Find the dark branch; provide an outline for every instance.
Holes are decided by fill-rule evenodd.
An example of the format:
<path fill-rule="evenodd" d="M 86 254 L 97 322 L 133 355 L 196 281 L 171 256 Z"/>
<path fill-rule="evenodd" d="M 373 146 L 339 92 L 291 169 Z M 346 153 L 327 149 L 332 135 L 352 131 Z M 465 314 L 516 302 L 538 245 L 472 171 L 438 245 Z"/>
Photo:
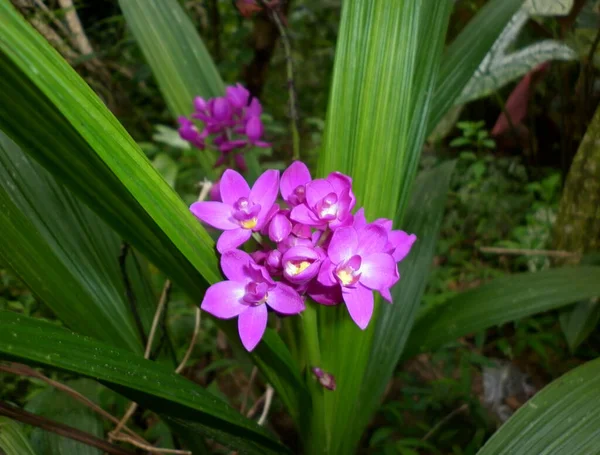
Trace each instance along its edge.
<path fill-rule="evenodd" d="M 135 452 L 120 447 L 74 428 L 28 412 L 10 405 L 4 402 L 0 402 L 0 415 L 2 415 L 23 423 L 34 426 L 77 441 L 90 446 L 95 447 L 106 453 L 117 455 L 135 455 Z"/>

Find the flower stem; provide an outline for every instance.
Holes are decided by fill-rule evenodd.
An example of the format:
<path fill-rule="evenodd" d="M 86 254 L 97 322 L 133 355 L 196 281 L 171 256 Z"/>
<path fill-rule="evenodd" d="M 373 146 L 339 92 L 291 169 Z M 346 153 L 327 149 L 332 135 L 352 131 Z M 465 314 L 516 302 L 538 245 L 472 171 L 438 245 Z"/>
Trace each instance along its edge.
<path fill-rule="evenodd" d="M 321 365 L 320 347 L 318 331 L 317 312 L 317 308 L 315 303 L 307 299 L 305 310 L 301 314 L 302 323 L 305 340 L 305 344 L 307 351 L 307 368 L 316 367 L 320 367 Z"/>
<path fill-rule="evenodd" d="M 293 155 L 293 160 L 300 160 L 300 140 L 297 122 L 298 116 L 296 102 L 294 78 L 294 71 L 293 67 L 290 42 L 283 23 L 281 19 L 279 11 L 268 5 L 264 0 L 259 0 L 264 8 L 269 8 L 271 17 L 277 27 L 284 49 L 286 59 L 287 81 L 289 96 L 290 114 L 290 127 L 292 135 Z"/>

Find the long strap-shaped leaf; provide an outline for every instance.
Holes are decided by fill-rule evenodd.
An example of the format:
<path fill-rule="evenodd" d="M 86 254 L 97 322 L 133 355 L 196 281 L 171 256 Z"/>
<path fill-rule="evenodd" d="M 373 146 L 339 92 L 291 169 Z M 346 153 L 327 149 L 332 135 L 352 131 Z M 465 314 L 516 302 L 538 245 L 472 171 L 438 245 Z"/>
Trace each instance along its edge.
<path fill-rule="evenodd" d="M 428 351 L 436 348 L 461 336 L 538 313 L 558 308 L 576 301 L 600 295 L 600 267 L 581 266 L 579 267 L 567 267 L 534 273 L 524 273 L 498 278 L 489 283 L 472 290 L 464 292 L 449 300 L 440 307 L 433 308 L 422 316 L 417 322 L 408 341 L 404 356 L 409 357 L 421 351 Z"/>
<path fill-rule="evenodd" d="M 382 2 L 357 0 L 344 3 L 328 110 L 323 152 L 319 158 L 319 172 L 324 175 L 332 171 L 340 171 L 353 176 L 353 187 L 358 203 L 365 208 L 368 219 L 380 217 L 395 218 L 401 199 L 408 199 L 408 189 L 412 183 L 421 149 L 423 130 L 417 123 L 427 118 L 427 90 L 432 91 L 452 2 L 397 0 Z M 310 450 L 326 453 L 352 453 L 363 427 L 357 428 L 354 422 L 361 395 L 363 376 L 369 357 L 376 316 L 367 331 L 363 332 L 350 320 L 344 305 L 334 308 L 320 308 L 318 318 L 320 339 L 322 368 L 336 376 L 338 390 L 332 394 L 314 395 L 314 400 L 323 400 L 325 420 L 322 441 L 312 438 Z M 421 137 L 412 138 L 411 133 Z M 360 419 L 363 426 L 366 419 Z"/>
<path fill-rule="evenodd" d="M 454 162 L 449 162 L 436 169 L 424 172 L 416 179 L 411 201 L 406 214 L 406 228 L 408 232 L 415 233 L 418 239 L 407 258 L 400 265 L 401 282 L 392 290 L 393 305 L 382 303 L 375 326 L 372 344 L 368 362 L 363 375 L 361 392 L 357 412 L 352 416 L 357 429 L 366 426 L 375 410 L 401 356 L 406 341 L 413 325 L 429 275 L 440 226 L 444 211 L 451 176 L 454 169 Z M 351 431 L 348 440 L 358 440 L 361 431 Z"/>
<path fill-rule="evenodd" d="M 120 347 L 127 347 L 138 353 L 142 353 L 142 344 L 127 302 L 117 259 L 121 242 L 119 238 L 102 220 L 64 188 L 44 169 L 21 151 L 18 146 L 0 131 L 0 231 L 2 235 L 0 242 L 0 255 L 2 262 L 21 278 L 34 293 L 50 307 L 58 318 L 72 329 Z M 156 302 L 154 296 L 141 286 L 136 286 L 136 310 L 147 333 Z M 130 257 L 128 271 L 132 284 L 143 284 Z"/>
<path fill-rule="evenodd" d="M 224 96 L 224 85 L 213 61 L 192 23 L 177 0 L 119 0 L 120 5 L 127 23 L 134 35 L 157 81 L 162 94 L 173 116 L 189 115 L 193 107 L 192 103 L 195 96 L 209 97 Z M 215 157 L 206 150 L 199 158 L 205 172 L 211 176 Z"/>
<path fill-rule="evenodd" d="M 523 0 L 491 0 L 479 10 L 477 14 L 461 32 L 448 48 L 443 57 L 438 80 L 438 84 L 433 97 L 427 133 L 431 132 L 446 113 L 450 109 L 485 57 L 510 20 L 523 4 Z"/>
<path fill-rule="evenodd" d="M 518 410 L 492 437 L 478 453 L 478 455 L 493 455 L 534 454 L 538 455 L 563 454 L 600 454 L 600 414 L 598 410 L 600 406 L 600 359 L 596 359 L 573 370 L 556 380 L 543 389 Z"/>
<path fill-rule="evenodd" d="M 67 186 L 121 235 L 135 246 L 197 301 L 201 301 L 207 283 L 213 283 L 221 279 L 211 238 L 178 196 L 154 169 L 133 140 L 87 85 L 33 28 L 17 13 L 8 0 L 0 0 L 0 108 L 0 128 Z M 297 420 L 300 404 L 309 402 L 307 391 L 287 349 L 275 332 L 269 329 L 252 357 Z M 219 325 L 235 343 L 237 336 L 235 325 L 220 321 Z"/>
<path fill-rule="evenodd" d="M 70 332 L 48 323 L 9 312 L 0 312 L 0 358 L 15 359 L 55 368 L 98 380 L 134 400 L 143 406 L 179 420 L 188 421 L 188 425 L 194 425 L 208 436 L 242 452 L 261 454 L 286 452 L 285 448 L 271 437 L 263 428 L 242 416 L 221 400 L 163 366 L 90 338 Z"/>
<path fill-rule="evenodd" d="M 30 445 L 27 438 L 22 430 L 21 425 L 5 417 L 0 417 L 0 451 L 7 455 L 36 455 L 36 454 Z"/>

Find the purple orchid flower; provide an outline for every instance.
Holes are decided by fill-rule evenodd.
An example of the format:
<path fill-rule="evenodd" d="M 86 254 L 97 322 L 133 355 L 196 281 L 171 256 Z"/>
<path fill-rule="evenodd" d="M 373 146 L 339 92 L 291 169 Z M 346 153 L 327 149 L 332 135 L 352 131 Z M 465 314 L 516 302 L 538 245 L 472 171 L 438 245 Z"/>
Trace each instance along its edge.
<path fill-rule="evenodd" d="M 200 133 L 196 126 L 190 120 L 183 116 L 177 118 L 180 125 L 180 127 L 178 130 L 181 138 L 189 142 L 196 147 L 202 150 L 205 148 L 205 143 L 206 135 L 204 131 Z"/>
<path fill-rule="evenodd" d="M 309 226 L 318 227 L 328 226 L 332 230 L 346 226 L 351 225 L 353 221 L 353 217 L 351 213 L 356 201 L 351 188 L 351 178 L 338 172 L 334 172 L 325 179 L 316 179 L 307 184 L 305 188 L 305 202 L 292 208 L 291 219 L 295 221 Z"/>
<path fill-rule="evenodd" d="M 292 224 L 288 217 L 290 211 L 281 211 L 272 217 L 269 224 L 268 233 L 270 240 L 276 243 L 279 243 L 283 241 L 289 236 L 292 231 Z"/>
<path fill-rule="evenodd" d="M 401 230 L 392 230 L 392 220 L 381 218 L 374 221 L 372 224 L 381 226 L 387 231 L 388 241 L 383 251 L 391 254 L 396 262 L 400 262 L 407 256 L 411 249 L 417 238 L 415 234 L 409 234 Z M 366 227 L 367 223 L 363 207 L 356 212 L 353 227 L 358 228 Z"/>
<path fill-rule="evenodd" d="M 298 285 L 307 283 L 318 274 L 322 261 L 324 258 L 324 253 L 312 247 L 302 246 L 295 246 L 287 250 L 283 255 L 281 261 L 283 271 L 283 275 L 291 284 Z"/>
<path fill-rule="evenodd" d="M 290 315 L 297 314 L 304 310 L 304 303 L 296 291 L 286 284 L 273 281 L 264 267 L 257 265 L 247 253 L 239 250 L 231 250 L 224 253 L 221 258 L 221 267 L 228 281 L 219 282 L 209 287 L 201 304 L 201 309 L 218 318 L 227 319 L 238 317 L 238 329 L 242 343 L 248 351 L 252 351 L 260 341 L 266 329 L 268 316 L 268 307 L 283 315 Z"/>
<path fill-rule="evenodd" d="M 238 247 L 250 238 L 253 232 L 257 232 L 261 230 L 266 222 L 269 213 L 277 197 L 279 182 L 279 170 L 267 170 L 259 177 L 251 190 L 242 175 L 228 168 L 223 174 L 220 180 L 220 194 L 223 202 L 208 201 L 204 202 L 197 202 L 191 205 L 190 210 L 200 220 L 216 228 L 224 231 L 217 241 L 217 250 L 221 253 Z"/>
<path fill-rule="evenodd" d="M 342 296 L 351 317 L 358 326 L 364 330 L 370 321 L 373 311 L 374 300 L 372 290 L 387 291 L 398 281 L 399 275 L 396 263 L 391 254 L 382 252 L 387 242 L 387 234 L 382 226 L 375 225 L 368 225 L 363 228 L 343 227 L 334 231 L 327 252 L 328 257 L 324 260 L 318 275 L 318 281 L 325 286 L 341 286 Z"/>
<path fill-rule="evenodd" d="M 300 161 L 295 161 L 284 171 L 281 177 L 280 188 L 283 199 L 290 207 L 294 207 L 305 202 L 306 198 L 306 185 L 312 181 L 309 169 L 305 164 Z"/>

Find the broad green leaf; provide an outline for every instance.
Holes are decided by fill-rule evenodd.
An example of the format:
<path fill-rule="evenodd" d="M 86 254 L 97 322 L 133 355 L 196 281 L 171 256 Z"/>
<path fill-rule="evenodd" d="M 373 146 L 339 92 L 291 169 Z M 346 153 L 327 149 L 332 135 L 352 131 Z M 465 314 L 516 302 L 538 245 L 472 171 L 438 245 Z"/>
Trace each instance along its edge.
<path fill-rule="evenodd" d="M 399 360 L 415 319 L 427 281 L 432 262 L 440 226 L 444 212 L 447 193 L 454 168 L 454 162 L 448 162 L 441 167 L 421 173 L 416 180 L 410 203 L 406 213 L 405 231 L 417 234 L 417 240 L 408 256 L 400 265 L 401 282 L 392 290 L 393 305 L 382 304 L 375 325 L 373 339 L 368 363 L 363 375 L 361 397 L 353 417 L 357 430 L 367 424 L 379 404 L 381 398 Z M 361 431 L 353 431 L 347 439 L 356 440 L 360 437 Z"/>
<path fill-rule="evenodd" d="M 600 305 L 597 299 L 591 299 L 591 300 L 580 302 L 561 313 L 559 320 L 564 335 L 571 352 L 574 352 L 577 348 L 596 328 L 600 320 Z"/>
<path fill-rule="evenodd" d="M 324 148 L 319 158 L 319 172 L 321 176 L 333 171 L 340 171 L 353 177 L 353 188 L 359 207 L 364 207 L 368 218 L 386 217 L 394 219 L 398 211 L 403 212 L 416 171 L 425 131 L 421 123 L 427 119 L 429 98 L 432 92 L 452 2 L 431 0 L 420 2 L 397 0 L 390 3 L 361 0 L 343 3 L 341 24 L 337 44 L 335 64 L 324 138 Z M 362 376 L 368 361 L 376 315 L 369 330 L 362 332 L 349 318 L 344 304 L 334 308 L 318 308 L 318 336 L 320 346 L 328 346 L 321 351 L 320 367 L 336 376 L 337 388 L 336 393 L 313 393 L 316 414 L 306 450 L 333 453 L 353 453 L 357 439 L 364 428 L 353 428 L 353 422 L 362 387 Z M 319 414 L 324 414 L 324 422 L 320 419 Z M 309 358 L 311 365 L 317 360 Z"/>
<path fill-rule="evenodd" d="M 90 409 L 63 392 L 52 388 L 47 388 L 27 403 L 25 409 L 30 412 L 77 429 L 104 440 L 104 432 L 103 423 L 99 416 Z M 30 436 L 31 444 L 38 453 L 47 454 L 100 455 L 104 454 L 101 450 L 71 439 L 40 429 L 35 427 Z M 88 379 L 81 379 L 68 382 L 68 386 L 95 402 L 98 401 L 99 384 Z"/>
<path fill-rule="evenodd" d="M 510 20 L 522 5 L 523 0 L 491 0 L 485 4 L 447 49 L 442 59 L 438 79 L 438 84 L 433 96 L 430 116 L 427 130 L 427 134 L 431 133 L 449 109 L 454 105 L 455 101 L 474 74 Z"/>
<path fill-rule="evenodd" d="M 175 183 L 177 178 L 178 172 L 178 164 L 168 154 L 164 153 L 159 153 L 152 161 L 153 166 L 158 170 L 170 187 L 175 188 Z"/>
<path fill-rule="evenodd" d="M 88 86 L 58 54 L 15 10 L 8 0 L 0 0 L 0 72 L 0 128 L 80 198 L 114 229 L 141 252 L 194 299 L 200 303 L 207 285 L 221 280 L 213 242 L 207 232 L 191 214 L 181 199 L 167 184 L 143 154 L 138 146 Z M 253 351 L 252 357 L 288 408 L 293 417 L 297 418 L 301 403 L 307 403 L 307 391 L 288 351 L 274 331 L 269 328 L 258 348 Z M 217 321 L 233 343 L 238 343 L 236 323 Z"/>
<path fill-rule="evenodd" d="M 0 243 L 0 258 L 42 300 L 49 306 L 60 320 L 73 329 L 120 347 L 126 347 L 138 353 L 142 353 L 142 344 L 126 298 L 118 261 L 121 243 L 120 239 L 103 221 L 62 186 L 44 169 L 21 151 L 18 146 L 0 131 L 0 229 L 2 236 Z M 132 283 L 136 284 L 137 308 L 143 326 L 148 330 L 156 301 L 130 256 L 127 269 Z"/>
<path fill-rule="evenodd" d="M 429 351 L 465 335 L 542 312 L 558 308 L 586 298 L 590 298 L 600 295 L 600 267 L 580 266 L 554 269 L 533 273 L 522 273 L 498 278 L 475 289 L 464 292 L 452 298 L 441 306 L 436 306 L 419 318 L 412 331 L 408 341 L 404 357 L 409 357 L 423 351 Z"/>
<path fill-rule="evenodd" d="M 543 16 L 561 16 L 568 15 L 574 4 L 574 0 L 526 0 L 522 8 L 530 15 Z"/>
<path fill-rule="evenodd" d="M 8 312 L 0 312 L 0 358 L 15 360 L 47 366 L 97 380 L 145 407 L 192 426 L 207 436 L 243 453 L 286 453 L 285 448 L 271 437 L 266 430 L 242 416 L 223 401 L 164 366 L 85 336 L 73 333 L 46 322 Z"/>
<path fill-rule="evenodd" d="M 0 416 L 0 452 L 6 455 L 36 455 L 36 452 L 32 448 L 22 430 L 22 426 L 16 422 L 6 417 Z"/>
<path fill-rule="evenodd" d="M 478 455 L 527 454 L 598 454 L 600 445 L 600 414 L 598 410 L 600 403 L 600 358 L 576 368 L 553 382 L 539 392 L 524 405 L 498 430 L 478 453 Z"/>
<path fill-rule="evenodd" d="M 224 95 L 224 86 L 215 65 L 194 26 L 177 0 L 120 0 L 119 3 L 126 21 L 152 70 L 173 117 L 190 114 L 193 110 L 193 100 L 195 96 L 201 96 L 206 98 Z M 212 168 L 215 157 L 207 151 L 200 154 L 200 163 L 208 176 L 212 176 L 214 172 Z"/>
<path fill-rule="evenodd" d="M 515 40 L 530 16 L 526 8 L 521 8 L 513 17 L 479 66 L 477 70 L 454 103 L 461 104 L 487 96 L 496 91 L 508 83 L 521 77 L 542 63 L 551 60 L 572 60 L 577 58 L 577 54 L 568 45 L 552 40 L 541 41 L 511 53 L 505 53 Z"/>

